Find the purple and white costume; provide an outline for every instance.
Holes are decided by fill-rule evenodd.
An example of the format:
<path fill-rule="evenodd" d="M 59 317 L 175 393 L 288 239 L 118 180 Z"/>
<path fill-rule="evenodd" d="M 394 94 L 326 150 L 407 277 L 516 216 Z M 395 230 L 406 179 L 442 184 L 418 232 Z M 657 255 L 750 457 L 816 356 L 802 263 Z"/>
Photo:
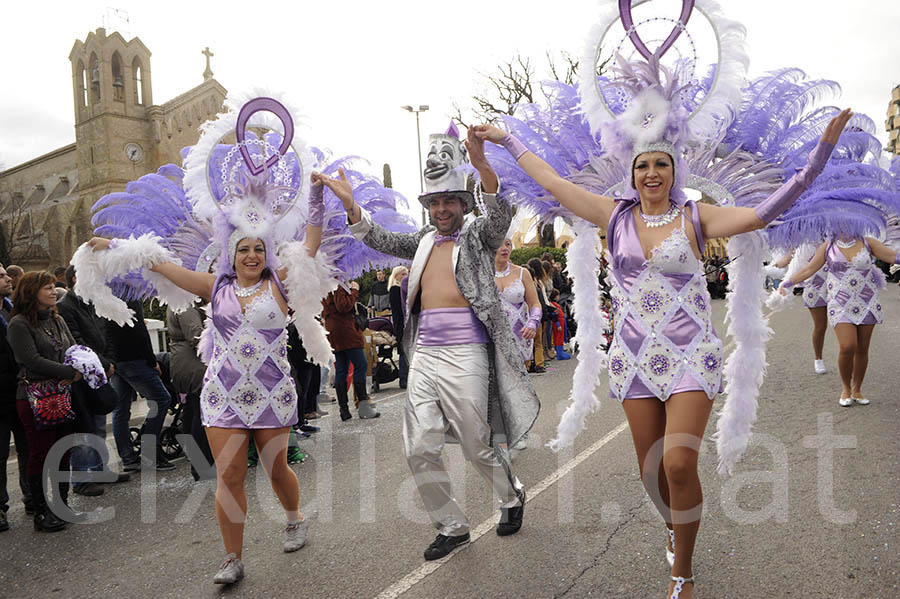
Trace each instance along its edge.
<path fill-rule="evenodd" d="M 609 220 L 613 307 L 615 326 L 613 339 L 609 352 L 610 395 L 620 400 L 655 397 L 663 401 L 676 392 L 703 390 L 711 400 L 722 389 L 723 346 L 712 325 L 710 311 L 710 299 L 701 263 L 696 257 L 685 231 L 685 215 L 682 209 L 681 224 L 646 259 L 635 226 L 631 202 L 622 201 Z M 698 222 L 693 222 L 698 243 L 703 243 Z M 692 214 L 697 215 L 697 207 L 692 205 Z"/>
<path fill-rule="evenodd" d="M 531 360 L 533 351 L 533 340 L 522 338 L 522 332 L 529 320 L 529 308 L 525 300 L 525 288 L 521 278 L 525 270 L 520 268 L 518 277 L 499 293 L 502 306 L 513 332 L 517 346 L 522 356 L 523 361 Z"/>
<path fill-rule="evenodd" d="M 826 283 L 829 271 L 827 264 L 820 269 L 804 284 L 803 301 L 804 305 L 808 308 L 816 308 L 825 307 L 828 302 Z"/>
<path fill-rule="evenodd" d="M 829 270 L 826 287 L 828 292 L 828 314 L 829 324 L 833 327 L 839 323 L 848 323 L 856 325 L 883 323 L 882 307 L 877 292 L 885 286 L 884 276 L 874 265 L 869 244 L 864 239 L 865 247 L 860 249 L 852 260 L 848 260 L 844 254 L 834 241 L 829 242 L 826 258 L 826 264 Z"/>
<path fill-rule="evenodd" d="M 273 295 L 272 286 L 284 293 L 276 278 L 270 278 L 266 289 L 253 298 L 243 311 L 234 290 L 232 277 L 222 276 L 216 281 L 211 302 L 211 318 L 212 350 L 201 393 L 201 410 L 203 426 L 210 427 L 256 429 L 263 428 L 279 428 L 294 425 L 297 421 L 297 396 L 287 357 L 287 317 Z"/>

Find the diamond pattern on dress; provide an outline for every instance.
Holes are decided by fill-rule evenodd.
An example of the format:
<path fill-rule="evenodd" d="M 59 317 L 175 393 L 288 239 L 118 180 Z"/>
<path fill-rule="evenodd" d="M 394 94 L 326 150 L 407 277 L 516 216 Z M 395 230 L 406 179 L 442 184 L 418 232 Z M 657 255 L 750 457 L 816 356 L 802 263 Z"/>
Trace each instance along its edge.
<path fill-rule="evenodd" d="M 609 376 L 611 393 L 620 400 L 624 399 L 636 376 L 653 395 L 665 400 L 688 372 L 711 397 L 720 391 L 723 354 L 721 341 L 715 336 L 710 320 L 710 300 L 703 273 L 683 229 L 675 229 L 667 239 L 651 252 L 651 256 L 628 289 L 621 286 L 618 277 L 612 277 L 614 284 L 612 290 L 616 329 L 616 334 L 609 352 Z M 630 347 L 629 342 L 639 347 Z"/>
<path fill-rule="evenodd" d="M 283 379 L 285 375 L 270 355 L 255 373 L 256 378 L 270 393 L 279 383 Z"/>
<path fill-rule="evenodd" d="M 230 359 L 226 358 L 222 363 L 218 365 L 216 376 L 223 387 L 225 391 L 230 391 L 233 387 L 240 379 L 241 375 L 237 368 L 231 363 Z"/>
<path fill-rule="evenodd" d="M 828 315 L 829 323 L 832 327 L 841 322 L 846 322 L 857 325 L 861 324 L 871 315 L 877 324 L 884 321 L 878 298 L 878 277 L 868 251 L 860 250 L 850 263 L 835 262 L 829 270 L 826 286 L 828 290 Z"/>
<path fill-rule="evenodd" d="M 637 375 L 647 388 L 658 397 L 667 398 L 671 390 L 680 379 L 688 363 L 688 359 L 683 357 L 682 352 L 664 336 L 654 338 L 648 337 L 637 363 Z"/>

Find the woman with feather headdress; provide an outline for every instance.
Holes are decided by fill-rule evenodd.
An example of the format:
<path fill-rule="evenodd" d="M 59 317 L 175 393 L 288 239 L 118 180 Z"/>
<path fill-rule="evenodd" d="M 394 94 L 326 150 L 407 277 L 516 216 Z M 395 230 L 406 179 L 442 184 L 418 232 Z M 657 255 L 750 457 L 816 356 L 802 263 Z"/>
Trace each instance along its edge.
<path fill-rule="evenodd" d="M 765 227 L 798 200 L 825 165 L 852 112 L 844 110 L 830 122 L 804 167 L 775 191 L 769 181 L 754 187 L 755 199 L 740 206 L 716 206 L 688 200 L 683 189 L 699 185 L 693 178 L 711 173 L 690 168 L 689 153 L 713 155 L 738 107 L 744 77 L 743 28 L 721 17 L 714 2 L 697 2 L 719 36 L 721 58 L 712 84 L 699 82 L 693 75 L 694 60 L 678 60 L 668 68 L 659 63 L 672 41 L 684 31 L 694 3 L 687 1 L 670 38 L 652 55 L 637 35 L 628 2 L 619 2 L 617 11 L 597 27 L 583 74 L 580 98 L 593 133 L 600 133 L 606 155 L 590 160 L 592 173 L 621 173 L 629 184 L 596 189 L 599 177 L 562 177 L 550 163 L 562 162 L 558 156 L 537 155 L 514 136 L 491 125 L 476 126 L 476 135 L 502 146 L 524 172 L 574 216 L 589 224 L 577 227 L 590 238 L 593 226 L 607 231 L 616 325 L 609 355 L 610 394 L 622 402 L 631 429 L 644 485 L 666 522 L 669 535 L 667 553 L 672 569 L 667 598 L 693 595 L 692 557 L 703 504 L 697 468 L 698 451 L 715 396 L 722 390 L 723 349 L 710 321 L 710 301 L 700 263 L 706 239 L 745 235 Z M 617 53 L 613 79 L 597 80 L 595 68 L 600 42 L 620 17 L 625 34 L 619 48 L 629 39 L 641 55 L 628 59 Z M 580 380 L 573 385 L 574 401 L 561 420 L 556 447 L 570 443 L 582 428 L 585 414 L 596 406 L 592 381 L 586 381 L 586 399 L 575 396 Z M 720 444 L 732 445 L 723 459 L 729 468 L 746 444 L 747 415 L 737 415 L 738 425 L 721 431 L 727 412 L 720 421 Z M 735 198 L 713 176 L 698 186 L 712 195 Z M 767 168 L 757 166 L 744 176 L 758 175 Z M 762 261 L 747 257 L 747 263 L 757 270 Z M 763 245 L 760 238 L 749 238 L 748 247 Z M 576 319 L 588 310 L 579 310 L 576 287 Z M 559 127 L 549 126 L 554 136 L 561 136 Z M 731 156 L 731 169 L 741 159 Z M 590 350 L 590 344 L 579 342 L 579 347 Z"/>
<path fill-rule="evenodd" d="M 322 174 L 310 171 L 314 164 L 323 165 L 322 154 L 306 147 L 294 133 L 293 116 L 281 102 L 268 97 L 227 99 L 228 110 L 203 126 L 201 137 L 185 158 L 186 173 L 171 165 L 128 185 L 126 192 L 101 198 L 94 220 L 99 234 L 118 235 L 129 239 L 92 238 L 72 259 L 78 271 L 79 295 L 94 303 L 100 315 L 125 323 L 131 316 L 108 286 L 124 286 L 128 295 L 148 296 L 147 288 L 176 311 L 190 305 L 197 296 L 209 301 L 209 316 L 198 350 L 207 365 L 200 401 L 202 419 L 217 467 L 216 513 L 227 556 L 213 580 L 218 584 L 235 583 L 245 576 L 242 558 L 243 527 L 247 509 L 244 481 L 247 469 L 247 446 L 252 436 L 271 484 L 287 516 L 282 549 L 289 553 L 305 546 L 309 524 L 299 509 L 299 482 L 287 462 L 289 431 L 298 420 L 296 388 L 287 359 L 287 324 L 293 320 L 311 360 L 324 365 L 333 362 L 331 347 L 317 318 L 323 298 L 343 279 L 355 277 L 368 261 L 361 245 L 339 231 L 347 225 L 327 214 Z M 389 193 L 371 180 L 333 164 L 325 167 L 357 180 L 361 188 L 380 196 L 381 217 L 402 228 Z M 332 263 L 328 249 L 338 246 L 344 258 Z M 249 127 L 269 129 L 273 132 L 258 138 Z M 234 146 L 220 143 L 229 135 L 237 136 Z M 309 203 L 297 202 L 308 189 Z"/>

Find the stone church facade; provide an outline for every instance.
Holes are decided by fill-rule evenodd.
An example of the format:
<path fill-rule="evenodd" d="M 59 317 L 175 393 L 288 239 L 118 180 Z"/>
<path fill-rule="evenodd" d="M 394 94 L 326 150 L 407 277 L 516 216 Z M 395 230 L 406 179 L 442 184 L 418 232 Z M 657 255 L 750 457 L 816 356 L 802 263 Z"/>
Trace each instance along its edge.
<path fill-rule="evenodd" d="M 117 31 L 109 35 L 99 27 L 82 41 L 76 40 L 69 55 L 72 71 L 75 142 L 4 171 L 0 173 L 0 221 L 12 261 L 27 270 L 44 269 L 67 264 L 74 250 L 92 235 L 91 208 L 98 199 L 111 192 L 124 191 L 127 183 L 168 163 L 181 164 L 181 148 L 196 143 L 199 137 L 198 126 L 222 110 L 226 89 L 212 77 L 207 49 L 207 67 L 201 84 L 162 104 L 153 104 L 150 50 L 136 37 L 127 42 Z"/>

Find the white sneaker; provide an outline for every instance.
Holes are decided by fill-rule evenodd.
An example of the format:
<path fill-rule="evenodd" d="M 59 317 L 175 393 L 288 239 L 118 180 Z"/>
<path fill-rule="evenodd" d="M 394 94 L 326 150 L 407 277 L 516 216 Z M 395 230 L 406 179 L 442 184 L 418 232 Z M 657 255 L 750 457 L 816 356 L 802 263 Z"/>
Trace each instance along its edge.
<path fill-rule="evenodd" d="M 839 405 L 843 407 L 848 407 L 852 405 L 854 401 L 852 397 L 848 397 L 846 398 L 840 398 L 839 401 Z"/>
<path fill-rule="evenodd" d="M 299 550 L 306 544 L 309 524 L 307 519 L 301 521 L 289 522 L 284 530 L 284 542 L 283 547 L 285 553 Z"/>
<path fill-rule="evenodd" d="M 244 567 L 242 562 L 233 552 L 226 556 L 225 560 L 212 581 L 216 584 L 232 584 L 241 580 L 244 576 Z"/>
<path fill-rule="evenodd" d="M 824 360 L 814 360 L 814 369 L 816 374 L 825 374 L 827 371 Z"/>

